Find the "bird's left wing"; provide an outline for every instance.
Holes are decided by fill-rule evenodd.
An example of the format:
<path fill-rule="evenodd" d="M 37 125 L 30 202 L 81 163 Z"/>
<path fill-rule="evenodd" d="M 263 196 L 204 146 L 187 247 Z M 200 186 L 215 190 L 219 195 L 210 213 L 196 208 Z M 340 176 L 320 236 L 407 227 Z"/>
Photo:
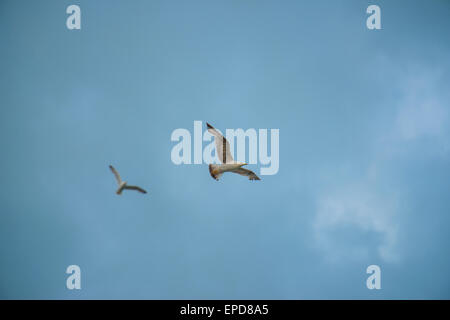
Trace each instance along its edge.
<path fill-rule="evenodd" d="M 146 192 L 147 194 L 146 190 L 143 189 L 137 186 L 128 186 L 128 185 L 124 187 L 124 189 L 133 190 L 135 190 L 145 194 Z"/>
<path fill-rule="evenodd" d="M 120 176 L 116 169 L 111 165 L 109 165 L 110 170 L 112 171 L 115 176 L 116 179 L 119 185 L 120 185 L 122 181 Z"/>
<path fill-rule="evenodd" d="M 249 180 L 262 180 L 252 171 L 241 167 L 239 168 L 234 170 L 231 172 L 237 173 L 244 176 L 248 176 Z"/>
<path fill-rule="evenodd" d="M 230 145 L 223 135 L 212 126 L 208 123 L 207 124 L 208 132 L 214 136 L 216 147 L 216 151 L 218 158 L 223 164 L 230 163 L 234 162 L 234 160 L 230 150 Z"/>

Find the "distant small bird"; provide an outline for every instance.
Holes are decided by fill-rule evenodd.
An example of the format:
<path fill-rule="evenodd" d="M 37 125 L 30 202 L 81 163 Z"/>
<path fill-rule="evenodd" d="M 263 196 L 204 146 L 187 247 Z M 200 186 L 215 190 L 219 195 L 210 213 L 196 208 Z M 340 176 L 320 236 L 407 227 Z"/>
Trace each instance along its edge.
<path fill-rule="evenodd" d="M 218 181 L 221 175 L 226 172 L 231 172 L 239 174 L 244 176 L 248 176 L 249 180 L 261 180 L 254 172 L 241 167 L 248 164 L 247 163 L 239 162 L 234 161 L 230 151 L 230 147 L 229 143 L 214 127 L 207 123 L 208 132 L 210 132 L 215 137 L 216 150 L 219 160 L 224 164 L 220 165 L 209 164 L 209 170 L 211 175 L 214 179 Z"/>
<path fill-rule="evenodd" d="M 125 190 L 136 190 L 142 193 L 147 193 L 145 190 L 137 186 L 135 186 L 127 185 L 127 182 L 122 180 L 119 174 L 116 170 L 112 165 L 109 165 L 109 167 L 115 176 L 116 179 L 119 185 L 119 187 L 116 192 L 116 194 L 121 195 L 122 191 Z"/>

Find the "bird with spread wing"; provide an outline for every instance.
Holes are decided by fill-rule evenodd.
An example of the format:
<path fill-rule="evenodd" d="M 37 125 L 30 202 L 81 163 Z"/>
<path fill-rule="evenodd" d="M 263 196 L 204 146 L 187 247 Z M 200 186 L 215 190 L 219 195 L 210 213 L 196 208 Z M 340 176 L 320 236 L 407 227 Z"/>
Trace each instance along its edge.
<path fill-rule="evenodd" d="M 246 176 L 251 180 L 262 180 L 252 171 L 241 167 L 248 164 L 247 163 L 239 162 L 234 161 L 230 151 L 230 147 L 229 143 L 221 133 L 217 131 L 214 127 L 207 123 L 208 132 L 212 134 L 215 140 L 216 150 L 218 158 L 223 164 L 219 165 L 209 164 L 209 171 L 211 175 L 215 180 L 219 180 L 220 176 L 226 172 L 231 172 Z"/>
<path fill-rule="evenodd" d="M 116 194 L 121 195 L 123 190 L 135 190 L 145 194 L 146 193 L 148 193 L 145 190 L 137 186 L 128 185 L 126 181 L 122 181 L 122 180 L 119 174 L 115 168 L 111 165 L 109 165 L 109 167 L 113 174 L 114 174 L 119 186 L 119 187 L 116 192 Z"/>

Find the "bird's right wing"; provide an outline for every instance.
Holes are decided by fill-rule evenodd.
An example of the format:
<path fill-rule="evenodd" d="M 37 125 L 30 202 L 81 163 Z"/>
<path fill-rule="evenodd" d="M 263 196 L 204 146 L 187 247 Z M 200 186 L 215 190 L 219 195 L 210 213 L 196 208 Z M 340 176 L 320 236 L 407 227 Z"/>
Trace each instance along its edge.
<path fill-rule="evenodd" d="M 147 194 L 146 190 L 143 189 L 137 186 L 128 186 L 128 185 L 124 187 L 124 189 L 133 190 L 135 190 L 145 194 L 146 192 Z"/>
<path fill-rule="evenodd" d="M 120 176 L 116 169 L 111 165 L 109 165 L 110 170 L 112 171 L 115 176 L 116 179 L 119 185 L 120 185 L 122 181 Z"/>
<path fill-rule="evenodd" d="M 220 161 L 225 164 L 227 163 L 234 162 L 233 156 L 232 155 L 230 151 L 230 147 L 229 143 L 221 133 L 220 133 L 213 127 L 208 123 L 207 124 L 208 132 L 212 134 L 214 137 L 216 146 L 216 150 L 219 160 Z"/>
<path fill-rule="evenodd" d="M 245 176 L 246 176 L 250 179 L 248 180 L 262 180 L 252 171 L 241 167 L 239 168 L 232 171 L 232 172 Z"/>

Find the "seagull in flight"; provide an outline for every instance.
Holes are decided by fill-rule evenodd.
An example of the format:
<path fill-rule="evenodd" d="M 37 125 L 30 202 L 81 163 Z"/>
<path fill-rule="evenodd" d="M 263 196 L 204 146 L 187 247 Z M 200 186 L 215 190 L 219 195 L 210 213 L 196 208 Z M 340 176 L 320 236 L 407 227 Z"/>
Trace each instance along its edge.
<path fill-rule="evenodd" d="M 116 192 L 116 194 L 121 195 L 123 190 L 135 190 L 145 194 L 146 193 L 148 193 L 145 190 L 137 186 L 127 185 L 127 182 L 122 180 L 119 174 L 115 168 L 111 165 L 109 165 L 109 167 L 113 174 L 114 174 L 119 186 L 119 187 Z"/>
<path fill-rule="evenodd" d="M 214 136 L 216 146 L 216 150 L 218 157 L 222 164 L 220 165 L 209 164 L 209 171 L 211 175 L 214 179 L 218 181 L 221 175 L 226 172 L 231 172 L 246 176 L 251 180 L 261 180 L 254 172 L 241 167 L 248 164 L 247 163 L 239 162 L 234 161 L 230 151 L 230 147 L 229 143 L 214 127 L 207 123 L 208 132 Z"/>

